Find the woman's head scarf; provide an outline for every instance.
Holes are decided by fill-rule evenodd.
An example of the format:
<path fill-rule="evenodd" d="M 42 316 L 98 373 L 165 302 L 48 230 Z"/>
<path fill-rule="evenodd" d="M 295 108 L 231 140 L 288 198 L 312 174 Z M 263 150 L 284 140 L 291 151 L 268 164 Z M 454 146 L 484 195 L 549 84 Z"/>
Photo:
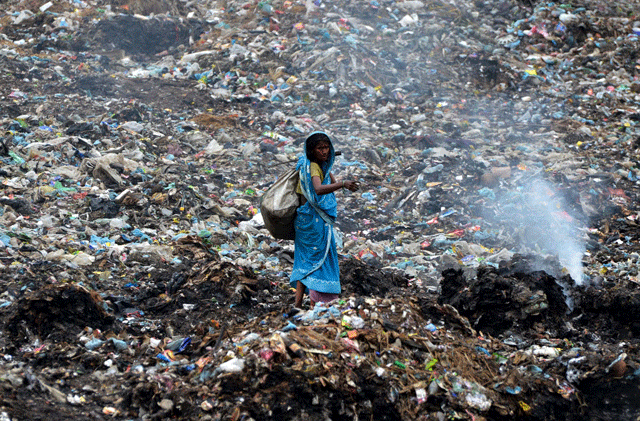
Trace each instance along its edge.
<path fill-rule="evenodd" d="M 330 153 L 329 158 L 326 162 L 320 163 L 324 178 L 321 184 L 329 184 L 331 179 L 329 175 L 335 160 L 335 150 L 332 142 L 329 136 L 325 132 L 317 131 L 310 134 L 305 141 L 305 149 L 304 153 L 300 155 L 296 168 L 300 173 L 301 185 L 305 191 L 308 200 L 316 204 L 332 217 L 335 218 L 337 205 L 334 194 L 332 193 L 319 196 L 315 193 L 312 182 L 310 172 L 310 165 L 313 157 L 312 152 L 316 145 L 321 141 L 328 141 L 330 148 Z"/>

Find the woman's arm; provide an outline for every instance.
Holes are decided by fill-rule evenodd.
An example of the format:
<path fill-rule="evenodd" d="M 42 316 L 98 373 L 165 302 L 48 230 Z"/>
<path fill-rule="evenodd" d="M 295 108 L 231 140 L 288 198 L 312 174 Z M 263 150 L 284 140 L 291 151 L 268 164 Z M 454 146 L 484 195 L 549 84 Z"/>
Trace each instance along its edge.
<path fill-rule="evenodd" d="M 330 174 L 331 184 L 323 185 L 319 176 L 313 176 L 312 179 L 313 186 L 317 195 L 322 195 L 334 192 L 343 188 L 345 188 L 351 191 L 356 191 L 359 186 L 356 182 L 351 180 L 339 182 L 335 180 L 333 174 Z"/>

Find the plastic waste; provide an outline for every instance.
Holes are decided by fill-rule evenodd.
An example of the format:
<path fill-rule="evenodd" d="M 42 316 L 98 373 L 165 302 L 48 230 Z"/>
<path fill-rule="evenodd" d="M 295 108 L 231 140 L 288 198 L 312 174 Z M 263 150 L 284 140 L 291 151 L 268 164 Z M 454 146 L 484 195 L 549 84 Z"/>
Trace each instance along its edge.
<path fill-rule="evenodd" d="M 217 369 L 222 372 L 229 373 L 238 373 L 243 371 L 245 366 L 245 359 L 233 358 L 219 365 Z"/>
<path fill-rule="evenodd" d="M 85 347 L 90 350 L 94 350 L 101 346 L 104 342 L 103 340 L 96 338 L 94 338 L 85 343 Z"/>

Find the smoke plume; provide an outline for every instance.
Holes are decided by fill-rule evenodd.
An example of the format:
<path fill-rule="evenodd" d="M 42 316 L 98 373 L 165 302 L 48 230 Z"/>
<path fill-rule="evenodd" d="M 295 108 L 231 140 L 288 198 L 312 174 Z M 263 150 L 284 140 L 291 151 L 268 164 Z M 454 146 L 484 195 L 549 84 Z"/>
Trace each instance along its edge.
<path fill-rule="evenodd" d="M 526 181 L 515 190 L 504 192 L 497 196 L 493 215 L 488 217 L 489 221 L 507 228 L 506 232 L 511 232 L 514 240 L 513 246 L 520 250 L 513 250 L 523 254 L 530 253 L 556 256 L 561 264 L 578 286 L 584 282 L 582 259 L 586 249 L 585 243 L 581 236 L 581 222 L 572 214 L 569 206 L 556 188 L 549 182 L 538 178 Z M 544 270 L 548 268 L 536 268 Z"/>

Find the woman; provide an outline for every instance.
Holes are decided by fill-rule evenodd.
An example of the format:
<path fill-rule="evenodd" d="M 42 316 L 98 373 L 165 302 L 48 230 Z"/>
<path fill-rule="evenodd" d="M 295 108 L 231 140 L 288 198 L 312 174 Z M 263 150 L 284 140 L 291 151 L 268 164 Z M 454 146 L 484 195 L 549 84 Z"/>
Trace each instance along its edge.
<path fill-rule="evenodd" d="M 298 208 L 295 223 L 295 242 L 294 265 L 289 284 L 296 288 L 295 307 L 301 308 L 305 289 L 309 290 L 311 308 L 317 302 L 328 302 L 336 299 L 341 291 L 337 251 L 333 223 L 336 217 L 337 204 L 334 192 L 344 188 L 355 192 L 359 186 L 355 181 L 347 180 L 338 182 L 330 172 L 335 159 L 335 152 L 329 136 L 322 132 L 314 132 L 308 136 L 305 142 L 305 153 L 300 156 L 296 169 L 300 172 L 300 184 L 298 190 L 305 198 L 303 205 Z"/>

